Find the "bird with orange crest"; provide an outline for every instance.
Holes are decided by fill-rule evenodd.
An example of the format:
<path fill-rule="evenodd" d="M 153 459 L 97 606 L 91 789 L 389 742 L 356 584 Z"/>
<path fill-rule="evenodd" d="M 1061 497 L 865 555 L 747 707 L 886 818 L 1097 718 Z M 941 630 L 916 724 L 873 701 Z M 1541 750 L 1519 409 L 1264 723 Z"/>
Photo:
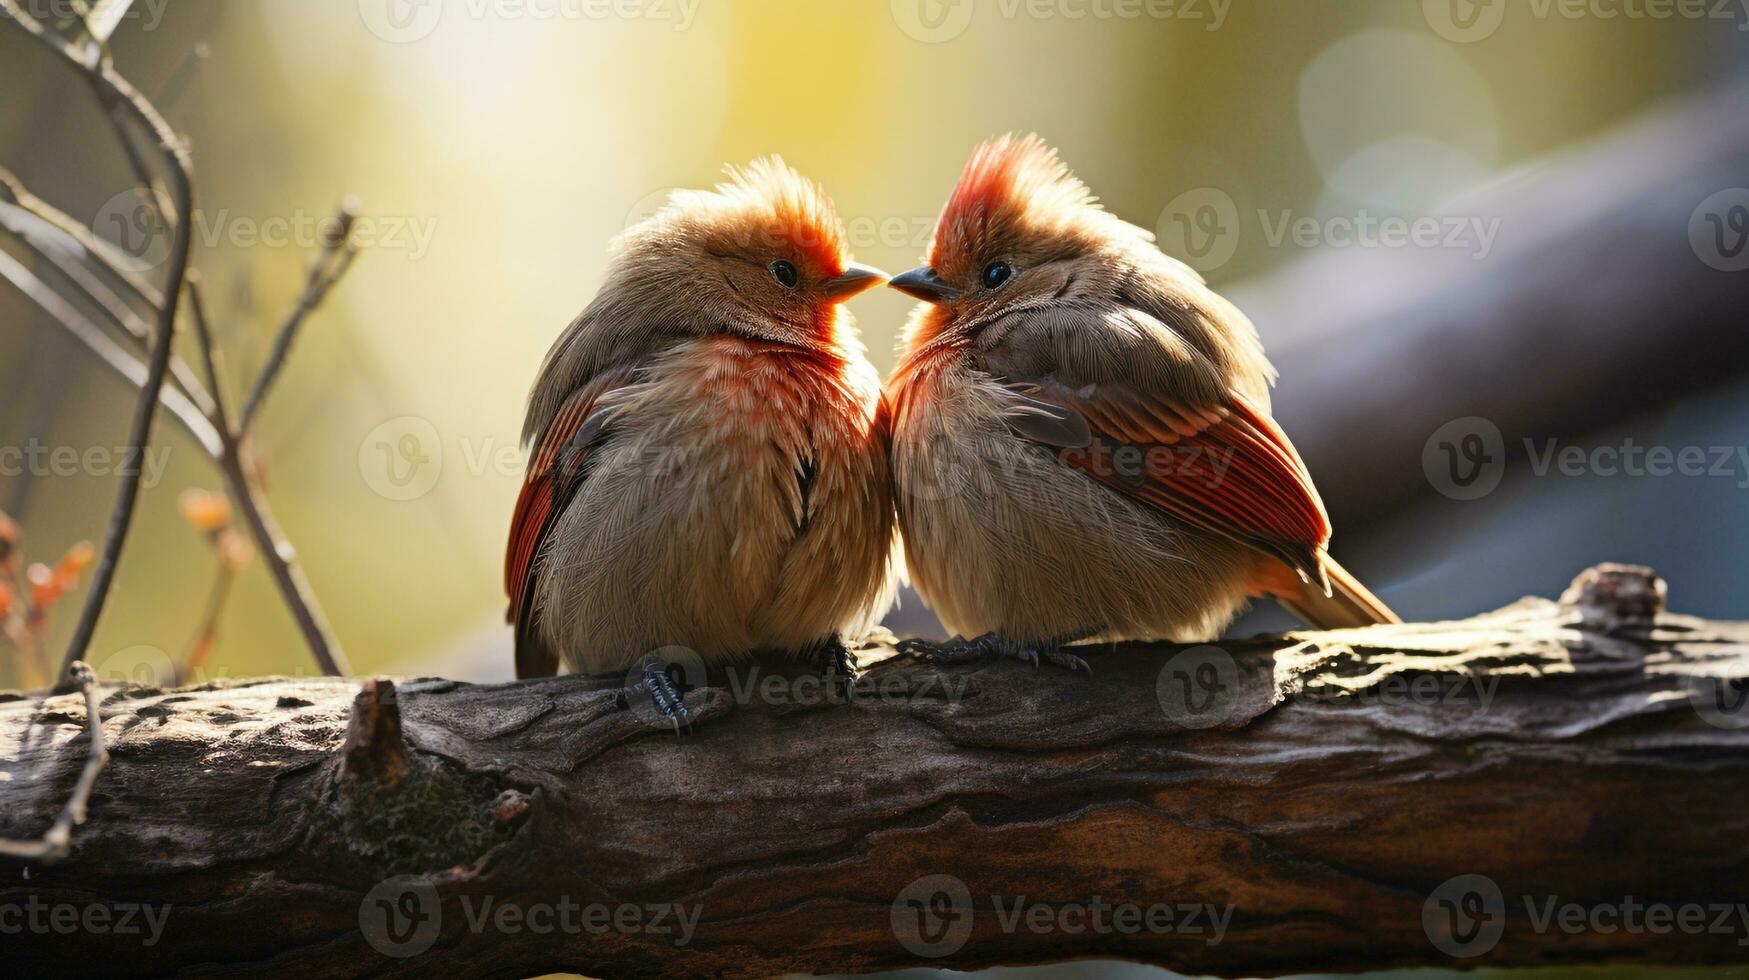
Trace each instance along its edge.
<path fill-rule="evenodd" d="M 1147 232 L 1098 207 L 1088 190 L 1037 136 L 1007 136 L 983 144 L 967 164 L 938 221 L 923 267 L 895 277 L 889 284 L 921 300 L 903 334 L 901 360 L 887 386 L 893 430 L 892 469 L 907 566 L 914 586 L 959 639 L 946 645 L 911 643 L 909 649 L 949 661 L 1007 654 L 1081 669 L 1086 663 L 1057 647 L 1085 639 L 1208 639 L 1217 636 L 1252 596 L 1271 595 L 1314 626 L 1339 627 L 1398 621 L 1393 613 L 1328 554 L 1331 527 L 1305 465 L 1270 413 L 1271 368 L 1252 323 L 1188 267 L 1158 250 Z"/>
<path fill-rule="evenodd" d="M 757 160 L 711 191 L 677 191 L 663 210 L 620 236 L 601 291 L 553 344 L 529 398 L 524 434 L 531 458 L 509 537 L 505 574 L 520 677 L 551 675 L 561 662 L 577 673 L 625 672 L 654 650 L 684 646 L 708 664 L 763 649 L 820 654 L 844 667 L 845 641 L 861 635 L 891 604 L 894 525 L 884 433 L 876 410 L 880 388 L 843 301 L 885 280 L 883 273 L 851 262 L 834 205 L 819 186 L 774 158 Z M 684 704 L 657 664 L 643 680 L 663 713 L 684 722 Z"/>

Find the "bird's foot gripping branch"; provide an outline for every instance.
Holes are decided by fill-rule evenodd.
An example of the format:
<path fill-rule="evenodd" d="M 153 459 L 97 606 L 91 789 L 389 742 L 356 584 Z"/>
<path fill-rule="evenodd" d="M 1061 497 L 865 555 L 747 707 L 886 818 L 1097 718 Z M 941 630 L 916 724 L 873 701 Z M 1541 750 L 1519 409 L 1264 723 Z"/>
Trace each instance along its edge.
<path fill-rule="evenodd" d="M 682 741 L 654 705 L 571 677 L 481 687 L 434 679 L 370 681 L 264 679 L 183 689 L 100 688 L 101 730 L 111 756 L 61 862 L 5 860 L 0 913 L 9 963 L 31 975 L 245 969 L 283 976 L 394 974 L 733 976 L 862 971 L 927 963 L 962 968 L 1107 955 L 1225 976 L 1446 964 L 1733 963 L 1748 959 L 1749 627 L 1666 613 L 1663 586 L 1646 570 L 1614 565 L 1585 572 L 1559 601 L 1529 599 L 1468 620 L 1301 633 L 1200 646 L 1138 645 L 1085 649 L 1092 677 L 999 660 L 948 668 L 897 655 L 867 666 L 849 699 L 830 697 L 811 665 L 753 662 L 682 692 L 695 733 Z M 55 822 L 86 761 L 86 702 L 71 687 L 49 697 L 0 700 L 0 834 L 30 839 Z"/>

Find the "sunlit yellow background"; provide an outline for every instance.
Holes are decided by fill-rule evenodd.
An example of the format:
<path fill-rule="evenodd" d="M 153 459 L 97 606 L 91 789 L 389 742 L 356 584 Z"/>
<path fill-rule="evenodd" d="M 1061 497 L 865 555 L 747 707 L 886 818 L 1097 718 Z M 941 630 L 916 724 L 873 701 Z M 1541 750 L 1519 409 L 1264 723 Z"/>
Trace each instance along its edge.
<path fill-rule="evenodd" d="M 377 242 L 304 331 L 257 431 L 274 505 L 356 670 L 510 677 L 501 588 L 501 544 L 521 475 L 516 446 L 524 395 L 547 345 L 598 288 L 609 239 L 675 187 L 710 184 L 724 164 L 778 152 L 834 194 L 860 260 L 896 271 L 916 264 L 933 218 L 973 144 L 1006 129 L 1040 131 L 1116 212 L 1153 229 L 1170 201 L 1190 189 L 1216 187 L 1247 210 L 1419 213 L 1522 162 L 1594 133 L 1687 86 L 1739 43 L 1735 22 L 1535 17 L 1514 5 L 1501 27 L 1480 42 L 1453 41 L 1435 29 L 1441 2 L 1101 2 L 726 0 L 526 0 L 184 0 L 137 6 L 114 40 L 115 59 L 192 142 L 202 218 L 195 255 L 216 312 L 235 401 L 300 287 L 309 247 L 251 242 L 237 232 L 278 218 L 312 223 L 348 193 L 363 200 L 361 235 Z M 213 553 L 176 512 L 183 488 L 221 486 L 210 464 L 162 418 L 156 436 L 173 450 L 166 477 L 147 494 L 91 659 L 121 665 L 181 655 L 212 580 Z M 0 24 L 0 161 L 73 216 L 93 218 L 128 181 L 120 155 L 81 86 Z M 0 444 L 119 445 L 131 393 L 0 284 Z M 98 538 L 115 490 L 109 474 L 4 478 L 0 504 L 25 524 L 31 558 L 50 560 L 76 538 Z M 308 655 L 259 562 L 240 581 L 206 675 L 310 672 Z M 875 364 L 887 370 L 908 301 L 882 290 L 854 302 Z M 1210 277 L 1220 285 L 1265 272 L 1301 251 L 1251 234 Z M 64 605 L 48 650 L 58 655 L 75 610 Z M 1264 322 L 1265 343 L 1292 332 L 1293 323 Z"/>

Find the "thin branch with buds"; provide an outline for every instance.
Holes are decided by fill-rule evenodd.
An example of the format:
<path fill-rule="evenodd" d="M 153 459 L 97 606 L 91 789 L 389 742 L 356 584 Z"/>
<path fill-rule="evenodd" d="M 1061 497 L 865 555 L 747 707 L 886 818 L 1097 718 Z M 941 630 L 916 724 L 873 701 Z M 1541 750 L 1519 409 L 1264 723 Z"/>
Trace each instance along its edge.
<path fill-rule="evenodd" d="M 112 70 L 106 47 L 108 32 L 87 30 L 82 47 L 47 30 L 20 9 L 16 0 L 0 0 L 0 10 L 78 69 L 106 109 L 138 183 L 149 192 L 159 220 L 173 232 L 172 261 L 164 290 L 122 266 L 109 246 L 91 230 L 31 193 L 15 175 L 0 168 L 0 192 L 13 203 L 0 202 L 0 228 L 10 231 L 148 355 L 144 362 L 117 343 L 79 308 L 6 253 L 0 251 L 0 275 L 141 392 L 130 444 L 137 460 L 143 454 L 155 405 L 161 402 L 216 463 L 319 667 L 328 674 L 345 674 L 347 663 L 294 556 L 255 481 L 245 453 L 247 427 L 280 373 L 298 330 L 355 261 L 358 250 L 350 235 L 358 210 L 349 198 L 336 216 L 337 230 L 325 242 L 296 305 L 279 329 L 268 364 L 257 378 L 238 426 L 231 425 L 218 389 L 210 331 L 198 290 L 189 289 L 211 391 L 170 348 L 179 298 L 195 277 L 187 262 L 193 196 L 187 154 L 158 111 Z M 124 481 L 98 572 L 66 658 L 83 657 L 109 587 L 138 491 L 138 466 Z M 136 140 L 135 128 L 150 134 L 169 171 L 168 183 L 151 172 Z M 157 317 L 158 329 L 152 333 L 132 306 L 142 302 Z M 53 240 L 54 231 L 66 236 L 67 242 Z M 176 383 L 165 385 L 166 371 Z"/>
<path fill-rule="evenodd" d="M 15 0 L 0 0 L 0 8 L 30 35 L 76 68 L 111 112 L 111 121 L 121 142 L 131 148 L 130 122 L 151 134 L 168 171 L 169 196 L 175 214 L 165 296 L 128 435 L 128 457 L 133 463 L 124 470 L 92 585 L 65 654 L 64 666 L 68 669 L 85 655 L 108 597 L 133 518 L 143 475 L 142 463 L 169 366 L 177 305 L 189 261 L 193 195 L 188 154 L 168 123 L 144 97 L 116 72 L 99 47 L 90 58 L 27 14 Z"/>
<path fill-rule="evenodd" d="M 348 674 L 349 667 L 324 618 L 289 544 L 285 542 L 262 495 L 250 479 L 244 461 L 240 430 L 231 425 L 225 405 L 205 304 L 197 281 L 189 283 L 190 307 L 208 384 L 214 403 L 213 420 L 223 447 L 218 462 L 230 492 L 261 547 L 262 557 L 288 601 L 288 605 L 322 671 L 337 676 Z"/>

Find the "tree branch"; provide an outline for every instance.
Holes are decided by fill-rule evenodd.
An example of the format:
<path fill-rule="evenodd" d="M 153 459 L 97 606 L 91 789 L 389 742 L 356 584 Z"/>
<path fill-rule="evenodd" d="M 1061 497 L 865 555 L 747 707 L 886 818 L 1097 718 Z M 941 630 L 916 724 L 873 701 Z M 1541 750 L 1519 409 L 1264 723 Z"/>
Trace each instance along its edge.
<path fill-rule="evenodd" d="M 243 436 L 248 433 L 263 402 L 281 372 L 298 331 L 309 314 L 321 304 L 330 290 L 348 272 L 359 251 L 350 241 L 351 231 L 358 214 L 356 203 L 349 198 L 341 204 L 334 219 L 338 224 L 338 231 L 327 241 L 308 273 L 305 286 L 297 302 L 277 332 L 267 360 L 256 379 L 245 404 L 237 429 Z"/>
<path fill-rule="evenodd" d="M 1568 930 L 1541 917 L 1545 900 L 1597 909 L 1626 901 L 1682 908 L 1742 903 L 1749 864 L 1749 707 L 1749 627 L 1663 613 L 1663 587 L 1645 570 L 1617 567 L 1588 571 L 1558 603 L 1533 598 L 1470 620 L 1223 642 L 1219 648 L 1136 645 L 1088 650 L 1092 678 L 1004 663 L 943 669 L 896 657 L 867 667 L 852 704 L 835 704 L 810 668 L 756 659 L 685 694 L 697 733 L 681 741 L 648 701 L 575 677 L 481 687 L 432 679 L 368 682 L 271 679 L 107 693 L 117 763 L 66 861 L 0 879 L 0 906 L 140 907 L 162 919 L 162 935 L 8 936 L 8 960 L 31 974 L 249 971 L 274 976 L 438 975 L 762 976 L 938 965 L 958 969 L 1093 956 L 1143 960 L 1194 974 L 1261 975 L 1435 965 L 1742 962 L 1742 929 Z M 66 721 L 23 700 L 0 704 L 0 743 L 22 748 L 4 763 L 17 804 L 0 814 L 0 832 L 41 824 L 71 784 L 80 759 L 54 731 Z M 1479 879 L 1486 882 L 1475 918 L 1454 919 Z"/>
<path fill-rule="evenodd" d="M 69 853 L 72 829 L 86 820 L 88 806 L 97 778 L 109 761 L 104 738 L 99 707 L 97 678 L 84 662 L 74 662 L 68 674 L 79 686 L 84 699 L 88 749 L 83 767 L 67 801 L 49 829 L 39 840 L 25 841 L 0 838 L 0 856 L 52 862 L 63 858 Z"/>
<path fill-rule="evenodd" d="M 157 110 L 111 70 L 103 32 L 93 33 L 88 55 L 31 19 L 13 0 L 0 0 L 0 10 L 80 72 L 109 112 L 117 136 L 139 182 L 150 190 L 173 235 L 168 284 L 160 299 L 146 282 L 122 269 L 92 231 L 36 197 L 12 173 L 0 169 L 0 184 L 22 212 L 63 234 L 109 276 L 151 306 L 159 321 L 144 365 L 118 347 L 80 311 L 8 255 L 0 251 L 0 274 L 114 369 L 141 388 L 129 439 L 135 465 L 125 472 L 99 565 L 66 656 L 69 664 L 87 649 L 112 581 L 137 500 L 140 466 L 158 401 L 163 401 L 218 465 L 267 565 L 319 667 L 327 674 L 345 674 L 347 663 L 265 498 L 252 483 L 243 454 L 247 421 L 283 366 L 297 328 L 353 263 L 358 251 L 349 239 L 357 208 L 349 197 L 337 215 L 337 232 L 325 242 L 298 303 L 277 335 L 271 359 L 251 394 L 244 421 L 234 428 L 224 412 L 204 305 L 195 311 L 211 392 L 207 392 L 172 352 L 175 319 L 185 280 L 193 281 L 188 264 L 193 203 L 188 155 Z M 83 266 L 33 238 L 28 228 L 13 228 L 25 245 L 44 257 L 140 343 L 147 344 L 145 327 L 129 306 Z M 136 148 L 131 124 L 153 134 L 170 170 L 171 186 L 167 193 Z M 187 397 L 164 385 L 166 373 L 174 373 Z"/>
<path fill-rule="evenodd" d="M 173 229 L 167 285 L 144 381 L 135 408 L 127 443 L 132 465 L 124 468 L 108 529 L 93 578 L 62 664 L 65 671 L 85 655 L 104 607 L 131 525 L 143 471 L 143 460 L 170 360 L 176 312 L 182 281 L 188 267 L 193 200 L 189 160 L 177 136 L 155 109 L 104 61 L 88 65 L 75 47 L 43 27 L 20 8 L 16 0 L 0 0 L 0 8 L 29 34 L 69 63 L 112 109 L 118 137 L 128 145 L 127 120 L 132 120 L 153 134 L 170 171 L 170 184 L 177 220 Z"/>
<path fill-rule="evenodd" d="M 151 347 L 151 328 L 127 302 L 80 260 L 89 253 L 71 237 L 59 243 L 44 240 L 43 226 L 32 229 L 27 222 L 42 220 L 21 206 L 0 202 L 0 226 L 13 233 L 30 253 L 52 266 L 64 280 L 70 283 L 94 305 L 105 313 L 141 351 L 149 352 Z M 211 399 L 192 374 L 186 362 L 172 353 L 170 374 L 176 388 L 205 416 L 211 415 Z M 66 317 L 56 316 L 64 327 L 70 322 Z M 96 330 L 94 325 L 80 316 L 81 321 Z M 65 247 L 68 243 L 80 252 L 76 253 Z M 35 290 L 24 290 L 34 298 Z M 141 379 L 132 379 L 137 386 Z"/>
<path fill-rule="evenodd" d="M 41 309 L 56 323 L 134 387 L 143 389 L 148 380 L 147 366 L 114 342 L 104 331 L 7 253 L 0 251 L 0 276 Z M 201 409 L 175 388 L 166 386 L 160 391 L 160 399 L 185 431 L 216 461 L 223 449 L 217 431 Z"/>
<path fill-rule="evenodd" d="M 244 462 L 242 439 L 230 423 L 218 375 L 213 343 L 198 282 L 190 284 L 190 303 L 208 384 L 212 391 L 215 423 L 223 449 L 217 460 L 231 496 L 247 521 L 263 560 L 269 568 L 321 671 L 332 676 L 342 676 L 350 672 L 346 659 L 320 611 L 320 607 L 295 558 L 295 552 L 280 531 L 265 498 L 252 483 Z"/>

